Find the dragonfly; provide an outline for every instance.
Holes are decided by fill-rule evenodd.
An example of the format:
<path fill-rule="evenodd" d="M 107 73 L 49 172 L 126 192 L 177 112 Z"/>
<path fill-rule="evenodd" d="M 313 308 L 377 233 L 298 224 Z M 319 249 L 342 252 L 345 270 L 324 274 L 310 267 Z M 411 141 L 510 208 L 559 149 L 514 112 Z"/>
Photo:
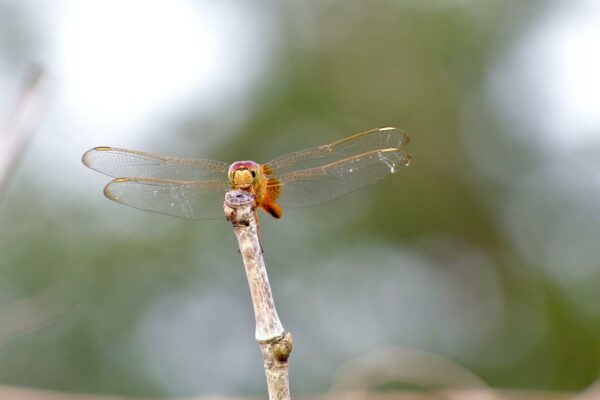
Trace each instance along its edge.
<path fill-rule="evenodd" d="M 111 147 L 96 147 L 86 152 L 82 158 L 83 165 L 113 178 L 104 188 L 104 195 L 111 200 L 135 208 L 189 219 L 207 219 L 224 218 L 223 204 L 225 192 L 235 189 L 249 191 L 254 197 L 256 206 L 277 219 L 282 217 L 283 209 L 307 207 L 334 200 L 359 188 L 373 183 L 409 164 L 412 156 L 404 149 L 410 137 L 401 129 L 386 127 L 362 132 L 329 144 L 289 153 L 263 164 L 250 161 L 236 161 L 231 164 L 207 159 L 179 158 Z"/>

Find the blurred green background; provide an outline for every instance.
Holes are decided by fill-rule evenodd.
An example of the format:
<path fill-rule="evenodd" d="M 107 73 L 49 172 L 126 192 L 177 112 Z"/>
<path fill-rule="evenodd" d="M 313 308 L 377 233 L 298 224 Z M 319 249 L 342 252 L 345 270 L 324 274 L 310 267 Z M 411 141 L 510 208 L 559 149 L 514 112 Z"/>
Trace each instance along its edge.
<path fill-rule="evenodd" d="M 224 221 L 188 221 L 120 206 L 103 198 L 101 189 L 108 179 L 80 165 L 80 156 L 90 147 L 106 145 L 188 157 L 265 162 L 284 153 L 327 143 L 366 129 L 392 125 L 408 130 L 413 163 L 393 176 L 332 203 L 300 210 L 286 210 L 283 220 L 262 217 L 262 242 L 277 307 L 285 328 L 293 333 L 295 344 L 290 366 L 292 392 L 322 392 L 347 378 L 348 365 L 370 354 L 387 354 L 391 360 L 375 357 L 375 364 L 403 362 L 394 349 L 412 349 L 461 366 L 492 387 L 580 391 L 595 382 L 600 366 L 600 139 L 600 3 L 594 0 L 554 1 L 487 0 L 169 1 L 0 0 L 0 118 L 7 120 L 31 64 L 43 65 L 49 76 L 43 119 L 0 201 L 0 383 L 57 390 L 147 396 L 177 396 L 214 393 L 249 395 L 265 394 L 261 355 L 254 339 L 254 318 L 243 267 L 230 226 Z M 374 388 L 399 388 L 416 384 L 399 373 Z M 417 362 L 435 387 L 435 366 Z"/>

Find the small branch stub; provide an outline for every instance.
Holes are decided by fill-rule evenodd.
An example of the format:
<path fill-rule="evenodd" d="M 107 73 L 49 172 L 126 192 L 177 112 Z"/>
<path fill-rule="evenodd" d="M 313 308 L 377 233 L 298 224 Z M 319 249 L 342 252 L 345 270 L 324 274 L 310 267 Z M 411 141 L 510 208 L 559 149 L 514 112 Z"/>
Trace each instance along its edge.
<path fill-rule="evenodd" d="M 243 260 L 249 284 L 254 310 L 256 322 L 255 337 L 261 348 L 263 356 L 269 396 L 270 400 L 279 400 L 290 399 L 288 371 L 288 359 L 292 349 L 292 341 L 290 333 L 285 333 L 276 311 L 258 236 L 258 224 L 255 217 L 255 205 L 254 196 L 246 190 L 229 191 L 225 196 L 224 211 L 227 218 L 232 224 Z"/>

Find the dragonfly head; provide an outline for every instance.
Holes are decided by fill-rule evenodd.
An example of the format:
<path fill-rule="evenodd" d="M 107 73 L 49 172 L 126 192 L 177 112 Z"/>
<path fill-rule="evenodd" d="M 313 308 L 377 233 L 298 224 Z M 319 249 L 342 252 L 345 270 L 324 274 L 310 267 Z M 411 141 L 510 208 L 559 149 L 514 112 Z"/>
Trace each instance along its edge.
<path fill-rule="evenodd" d="M 231 184 L 237 189 L 248 189 L 253 186 L 257 179 L 259 175 L 260 171 L 260 166 L 256 163 L 252 161 L 239 161 L 232 164 L 229 168 L 228 177 Z"/>

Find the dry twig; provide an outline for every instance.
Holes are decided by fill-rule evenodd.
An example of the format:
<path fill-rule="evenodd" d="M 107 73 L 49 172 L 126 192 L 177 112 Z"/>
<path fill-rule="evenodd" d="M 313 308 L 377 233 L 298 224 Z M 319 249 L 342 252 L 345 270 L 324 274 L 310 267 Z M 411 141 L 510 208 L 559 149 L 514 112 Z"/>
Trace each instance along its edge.
<path fill-rule="evenodd" d="M 25 87 L 9 117 L 9 121 L 5 127 L 0 133 L 0 196 L 6 188 L 9 178 L 12 173 L 17 162 L 24 150 L 41 117 L 45 104 L 45 97 L 42 88 L 45 76 L 44 69 L 37 67 L 32 69 Z"/>
<path fill-rule="evenodd" d="M 224 210 L 228 220 L 232 223 L 244 264 L 250 288 L 256 320 L 256 328 L 255 337 L 261 348 L 263 356 L 269 396 L 270 400 L 279 400 L 290 399 L 288 372 L 288 360 L 292 347 L 291 334 L 285 332 L 277 314 L 275 307 L 258 236 L 258 226 L 254 214 L 255 205 L 253 195 L 245 191 L 231 191 L 226 194 L 225 199 Z"/>

